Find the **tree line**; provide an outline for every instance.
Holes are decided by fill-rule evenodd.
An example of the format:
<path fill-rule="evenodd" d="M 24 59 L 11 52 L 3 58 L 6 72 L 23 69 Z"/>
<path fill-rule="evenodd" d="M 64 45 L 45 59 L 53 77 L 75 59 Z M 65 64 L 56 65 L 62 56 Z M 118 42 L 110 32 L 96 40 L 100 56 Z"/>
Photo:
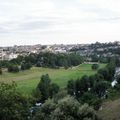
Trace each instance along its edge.
<path fill-rule="evenodd" d="M 60 67 L 64 67 L 66 69 L 69 67 L 76 66 L 80 64 L 84 61 L 82 57 L 79 55 L 74 53 L 66 54 L 60 54 L 62 53 L 56 54 L 48 52 L 45 53 L 34 54 L 30 54 L 30 55 L 24 57 L 22 56 L 18 56 L 18 58 L 10 60 L 11 61 L 0 61 L 0 64 L 1 68 L 8 68 L 8 72 L 19 72 L 19 70 L 25 70 L 29 69 L 33 66 L 40 67 L 45 67 L 54 68 L 58 69 Z"/>

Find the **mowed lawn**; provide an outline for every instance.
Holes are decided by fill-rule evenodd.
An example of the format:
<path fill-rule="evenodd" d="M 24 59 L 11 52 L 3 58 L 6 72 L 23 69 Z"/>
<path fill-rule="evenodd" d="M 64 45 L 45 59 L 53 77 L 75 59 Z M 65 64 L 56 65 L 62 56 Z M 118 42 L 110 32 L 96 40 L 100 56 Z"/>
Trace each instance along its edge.
<path fill-rule="evenodd" d="M 3 72 L 3 75 L 0 76 L 0 82 L 5 82 L 9 83 L 13 81 L 15 81 L 17 84 L 17 89 L 21 92 L 25 94 L 29 94 L 31 93 L 33 89 L 35 89 L 40 80 L 40 77 L 44 74 L 49 74 L 50 77 L 52 82 L 57 84 L 62 88 L 66 87 L 68 80 L 73 79 L 79 78 L 83 76 L 84 75 L 91 75 L 96 73 L 96 71 L 93 71 L 91 68 L 91 64 L 81 64 L 81 65 L 74 67 L 70 68 L 66 70 L 64 68 L 56 69 L 44 68 L 40 68 L 34 67 L 29 70 L 23 71 L 18 72 L 20 73 L 13 73 Z M 100 67 L 98 68 L 101 68 L 105 66 L 105 64 L 100 64 Z"/>

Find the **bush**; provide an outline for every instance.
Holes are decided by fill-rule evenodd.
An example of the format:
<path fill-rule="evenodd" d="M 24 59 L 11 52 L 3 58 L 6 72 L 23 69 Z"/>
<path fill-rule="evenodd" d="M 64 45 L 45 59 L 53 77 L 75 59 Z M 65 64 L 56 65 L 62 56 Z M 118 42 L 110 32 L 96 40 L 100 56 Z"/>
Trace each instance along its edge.
<path fill-rule="evenodd" d="M 97 70 L 99 67 L 99 65 L 97 64 L 93 64 L 92 66 L 92 70 Z"/>
<path fill-rule="evenodd" d="M 81 105 L 78 101 L 73 98 L 73 97 L 68 96 L 58 101 L 58 103 L 56 103 L 52 100 L 49 100 L 44 103 L 40 109 L 36 114 L 33 119 L 34 120 L 98 120 L 98 118 L 94 109 L 89 106 L 90 105 L 85 104 Z"/>
<path fill-rule="evenodd" d="M 2 75 L 2 68 L 0 68 L 0 75 Z"/>
<path fill-rule="evenodd" d="M 32 67 L 31 63 L 22 63 L 21 68 L 21 70 L 26 70 L 31 68 Z"/>
<path fill-rule="evenodd" d="M 102 101 L 102 100 L 98 98 L 98 97 L 91 93 L 87 92 L 86 93 L 85 92 L 81 98 L 80 97 L 80 101 L 83 105 L 85 103 L 89 104 L 89 105 L 94 107 L 95 110 L 98 110 L 100 108 Z"/>
<path fill-rule="evenodd" d="M 42 67 L 42 64 L 39 60 L 36 64 L 36 67 Z"/>
<path fill-rule="evenodd" d="M 8 72 L 14 72 L 15 73 L 19 72 L 19 67 L 15 65 L 10 65 L 8 68 Z"/>

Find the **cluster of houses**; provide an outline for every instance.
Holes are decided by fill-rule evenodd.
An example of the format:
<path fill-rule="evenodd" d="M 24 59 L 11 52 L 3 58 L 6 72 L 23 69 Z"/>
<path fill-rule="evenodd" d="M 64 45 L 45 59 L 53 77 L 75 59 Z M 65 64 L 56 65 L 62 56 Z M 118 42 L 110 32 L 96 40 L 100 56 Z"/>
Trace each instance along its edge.
<path fill-rule="evenodd" d="M 4 49 L 0 49 L 0 60 L 10 60 L 18 57 L 19 54 L 16 54 L 12 52 L 13 53 L 9 53 L 2 50 Z"/>
<path fill-rule="evenodd" d="M 55 54 L 60 53 L 66 53 L 70 51 L 75 45 L 66 45 L 60 44 L 62 45 L 55 45 L 57 44 L 53 45 L 43 45 L 37 44 L 39 45 L 32 45 L 16 46 L 16 45 L 12 47 L 0 47 L 0 60 L 10 60 L 18 57 L 18 55 L 20 55 L 25 56 L 30 54 L 31 53 L 35 53 L 37 54 L 41 52 L 48 52 L 57 53 Z"/>
<path fill-rule="evenodd" d="M 58 44 L 50 45 L 39 45 L 41 44 L 33 45 L 24 45 L 18 46 L 16 45 L 12 47 L 0 47 L 0 60 L 10 60 L 18 57 L 18 55 L 20 55 L 25 56 L 30 54 L 31 53 L 35 53 L 37 54 L 41 52 L 49 52 L 47 51 L 54 53 L 66 53 L 75 52 L 81 55 L 81 56 L 90 56 L 95 54 L 96 52 L 99 57 L 100 53 L 101 53 L 103 57 L 110 56 L 111 56 L 114 54 L 109 51 L 108 52 L 104 52 L 110 49 L 114 49 L 112 50 L 119 48 L 120 48 L 120 42 L 115 42 L 113 43 L 105 43 L 106 47 L 104 47 L 104 44 L 97 43 L 93 44 L 74 44 L 66 45 L 62 44 L 56 45 Z M 87 58 L 91 59 L 89 57 Z"/>

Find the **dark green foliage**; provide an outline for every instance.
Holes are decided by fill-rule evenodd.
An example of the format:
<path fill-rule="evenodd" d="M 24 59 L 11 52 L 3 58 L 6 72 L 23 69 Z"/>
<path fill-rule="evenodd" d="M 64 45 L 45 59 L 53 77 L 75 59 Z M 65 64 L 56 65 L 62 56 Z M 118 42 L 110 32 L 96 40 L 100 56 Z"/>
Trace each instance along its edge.
<path fill-rule="evenodd" d="M 116 66 L 120 67 L 120 58 L 118 57 L 116 57 L 116 61 L 114 62 L 116 62 Z"/>
<path fill-rule="evenodd" d="M 85 94 L 83 93 L 90 91 L 90 92 L 95 94 L 97 96 L 101 98 L 102 96 L 103 98 L 105 94 L 106 96 L 106 91 L 109 87 L 110 83 L 106 81 L 104 81 L 103 77 L 99 74 L 95 74 L 95 75 L 88 77 L 89 76 L 84 76 L 80 79 L 78 79 L 75 81 L 72 80 L 68 82 L 67 88 L 68 92 L 68 94 L 76 96 L 77 100 L 78 99 L 83 95 Z"/>
<path fill-rule="evenodd" d="M 42 75 L 41 79 L 36 89 L 36 90 L 40 92 L 37 92 L 41 94 L 41 98 L 39 100 L 43 101 L 43 102 L 49 98 L 50 96 L 52 99 L 53 95 L 55 95 L 59 90 L 59 86 L 55 84 L 52 83 L 51 85 L 51 79 L 50 79 L 48 74 L 44 75 Z"/>
<path fill-rule="evenodd" d="M 60 53 L 56 54 L 48 52 L 44 52 L 46 53 L 33 54 L 32 52 L 30 55 L 24 57 L 22 56 L 18 56 L 18 58 L 10 60 L 11 61 L 0 61 L 0 65 L 3 67 L 9 67 L 10 64 L 11 66 L 11 64 L 16 66 L 17 65 L 21 65 L 21 70 L 23 70 L 30 69 L 32 65 L 39 67 L 46 67 L 55 68 L 64 67 L 66 69 L 69 67 L 78 65 L 82 63 L 83 62 L 83 58 L 80 55 L 76 54 L 64 54 Z"/>
<path fill-rule="evenodd" d="M 22 63 L 21 68 L 21 70 L 27 70 L 31 68 L 32 66 L 30 62 L 26 63 Z"/>
<path fill-rule="evenodd" d="M 50 85 L 49 92 L 49 96 L 52 98 L 57 92 L 58 94 L 59 88 L 59 86 L 57 84 L 53 83 Z"/>
<path fill-rule="evenodd" d="M 10 60 L 11 61 L 0 61 L 0 66 L 9 68 L 9 72 L 18 72 L 18 70 L 16 66 L 21 65 L 21 70 L 26 70 L 31 68 L 33 64 L 34 65 L 38 67 L 45 67 L 56 68 L 58 69 L 60 67 L 65 67 L 63 68 L 68 69 L 69 67 L 78 65 L 82 63 L 83 62 L 83 58 L 80 56 L 76 54 L 59 54 L 61 53 L 56 54 L 47 52 L 47 53 L 31 54 L 27 56 L 23 57 L 24 56 L 18 56 L 18 58 Z"/>
<path fill-rule="evenodd" d="M 42 106 L 39 110 L 39 112 L 38 110 L 35 116 L 34 116 L 32 120 L 51 120 L 51 115 L 54 110 L 55 110 L 56 106 L 56 104 L 51 100 L 47 100 Z"/>
<path fill-rule="evenodd" d="M 89 77 L 86 75 L 82 77 L 79 83 L 80 83 L 79 85 L 80 89 L 81 94 L 82 93 L 87 92 L 90 85 L 89 82 Z M 77 87 L 77 84 L 76 85 Z"/>
<path fill-rule="evenodd" d="M 118 75 L 117 78 L 117 83 L 120 84 L 120 75 Z"/>
<path fill-rule="evenodd" d="M 115 69 L 117 65 L 116 65 L 114 61 L 112 62 L 110 62 L 107 66 L 108 71 L 109 75 L 108 80 L 112 81 L 113 79 L 113 77 L 115 73 Z"/>
<path fill-rule="evenodd" d="M 36 60 L 37 54 L 32 53 L 29 55 L 24 57 L 23 60 L 25 63 L 31 63 L 32 65 L 36 64 Z M 21 62 L 22 62 L 22 61 L 21 60 Z"/>
<path fill-rule="evenodd" d="M 115 58 L 111 58 L 109 62 L 106 67 L 99 70 L 98 69 L 98 73 L 102 75 L 104 79 L 104 80 L 109 81 L 111 82 L 113 79 L 115 72 L 116 63 L 115 62 Z"/>
<path fill-rule="evenodd" d="M 36 67 L 42 67 L 42 64 L 39 60 L 36 64 Z"/>
<path fill-rule="evenodd" d="M 92 60 L 92 62 L 98 62 L 99 60 L 99 56 L 98 58 L 97 54 L 95 54 L 91 56 Z"/>
<path fill-rule="evenodd" d="M 67 90 L 68 90 L 68 94 L 73 95 L 74 95 L 78 98 L 85 92 L 87 92 L 89 87 L 90 87 L 89 77 L 85 75 L 86 76 L 84 76 L 80 79 L 78 79 L 75 81 L 72 80 L 68 81 Z"/>
<path fill-rule="evenodd" d="M 85 92 L 87 93 L 84 93 L 82 97 L 80 99 L 80 103 L 84 103 L 82 104 L 86 103 L 89 104 L 89 105 L 94 107 L 95 110 L 98 110 L 100 107 L 102 102 L 103 101 L 94 94 L 89 92 Z"/>
<path fill-rule="evenodd" d="M 75 94 L 76 88 L 76 84 L 74 80 L 70 80 L 70 82 L 69 80 L 67 86 L 68 94 L 73 95 Z"/>
<path fill-rule="evenodd" d="M 110 81 L 109 78 L 109 73 L 107 68 L 102 68 L 104 69 L 101 69 L 97 72 L 102 75 L 104 79 Z"/>
<path fill-rule="evenodd" d="M 97 73 L 97 74 L 89 76 L 89 84 L 90 88 L 93 88 L 96 83 L 100 81 L 103 81 L 104 79 L 102 75 Z"/>
<path fill-rule="evenodd" d="M 93 64 L 92 67 L 93 70 L 97 70 L 99 67 L 99 65 L 97 64 Z"/>
<path fill-rule="evenodd" d="M 42 101 L 43 101 L 49 98 L 49 88 L 50 90 L 49 86 L 50 88 L 50 83 L 51 81 L 48 75 L 47 73 L 47 75 L 43 75 L 41 76 L 41 80 L 38 85 L 37 87 L 41 93 L 42 97 Z"/>
<path fill-rule="evenodd" d="M 101 56 L 99 59 L 99 62 L 102 63 L 108 63 L 108 58 L 106 57 Z"/>
<path fill-rule="evenodd" d="M 19 67 L 16 65 L 9 65 L 8 68 L 8 72 L 12 72 L 15 73 L 19 72 Z"/>
<path fill-rule="evenodd" d="M 33 119 L 34 120 L 98 120 L 98 118 L 95 111 L 90 107 L 86 104 L 82 105 L 76 100 L 74 98 L 67 96 L 69 97 L 66 97 L 58 101 L 58 103 L 56 103 L 52 100 L 50 100 L 46 101 L 44 105 L 42 106 Z"/>
<path fill-rule="evenodd" d="M 83 62 L 83 58 L 80 56 L 76 54 L 62 54 L 58 53 L 58 54 L 51 53 L 47 52 L 49 53 L 41 53 L 36 56 L 36 64 L 37 62 L 36 66 L 39 67 L 49 67 L 54 68 L 61 67 L 65 67 L 65 69 L 66 69 L 71 66 L 75 66 L 81 64 Z"/>
<path fill-rule="evenodd" d="M 2 68 L 0 68 L 0 75 L 2 75 Z"/>
<path fill-rule="evenodd" d="M 96 93 L 99 98 L 105 97 L 106 93 L 106 91 L 109 87 L 110 84 L 106 81 L 99 81 L 101 82 L 97 82 L 94 87 L 93 89 L 95 93 Z"/>
<path fill-rule="evenodd" d="M 9 64 L 10 63 L 6 60 L 2 61 L 0 61 L 0 67 L 3 68 L 7 68 Z"/>
<path fill-rule="evenodd" d="M 113 79 L 115 71 L 115 65 L 113 60 L 112 58 L 112 62 L 110 59 L 110 61 L 106 67 L 102 69 L 98 70 L 98 71 L 95 75 L 89 76 L 89 77 L 85 75 L 86 76 L 84 76 L 80 79 L 72 80 L 68 81 L 67 90 L 68 94 L 72 95 L 73 97 L 74 95 L 76 99 L 77 99 L 83 103 L 88 103 L 88 104 L 93 106 L 95 109 L 99 109 L 101 103 L 101 99 L 106 98 L 107 98 L 108 94 L 107 90 L 111 88 L 111 82 Z M 119 82 L 119 79 L 118 80 Z"/>
<path fill-rule="evenodd" d="M 37 88 L 34 90 L 33 90 L 32 94 L 35 99 L 35 100 L 39 102 L 40 99 L 41 101 L 42 96 L 41 95 L 41 91 Z"/>
<path fill-rule="evenodd" d="M 114 88 L 117 92 L 116 93 L 120 92 L 120 75 L 116 76 L 116 79 L 117 83 L 114 87 Z"/>
<path fill-rule="evenodd" d="M 13 83 L 10 85 L 4 83 L 0 83 L 0 120 L 26 120 L 28 119 L 29 111 L 29 105 L 26 98 L 20 94 L 21 93 L 16 92 L 16 85 L 17 84 Z"/>
<path fill-rule="evenodd" d="M 9 64 L 17 65 L 21 63 L 20 62 L 18 59 L 13 59 L 9 61 Z"/>
<path fill-rule="evenodd" d="M 53 99 L 55 103 L 58 103 L 58 101 L 66 97 L 68 94 L 66 90 L 60 90 L 58 93 L 53 96 Z"/>

